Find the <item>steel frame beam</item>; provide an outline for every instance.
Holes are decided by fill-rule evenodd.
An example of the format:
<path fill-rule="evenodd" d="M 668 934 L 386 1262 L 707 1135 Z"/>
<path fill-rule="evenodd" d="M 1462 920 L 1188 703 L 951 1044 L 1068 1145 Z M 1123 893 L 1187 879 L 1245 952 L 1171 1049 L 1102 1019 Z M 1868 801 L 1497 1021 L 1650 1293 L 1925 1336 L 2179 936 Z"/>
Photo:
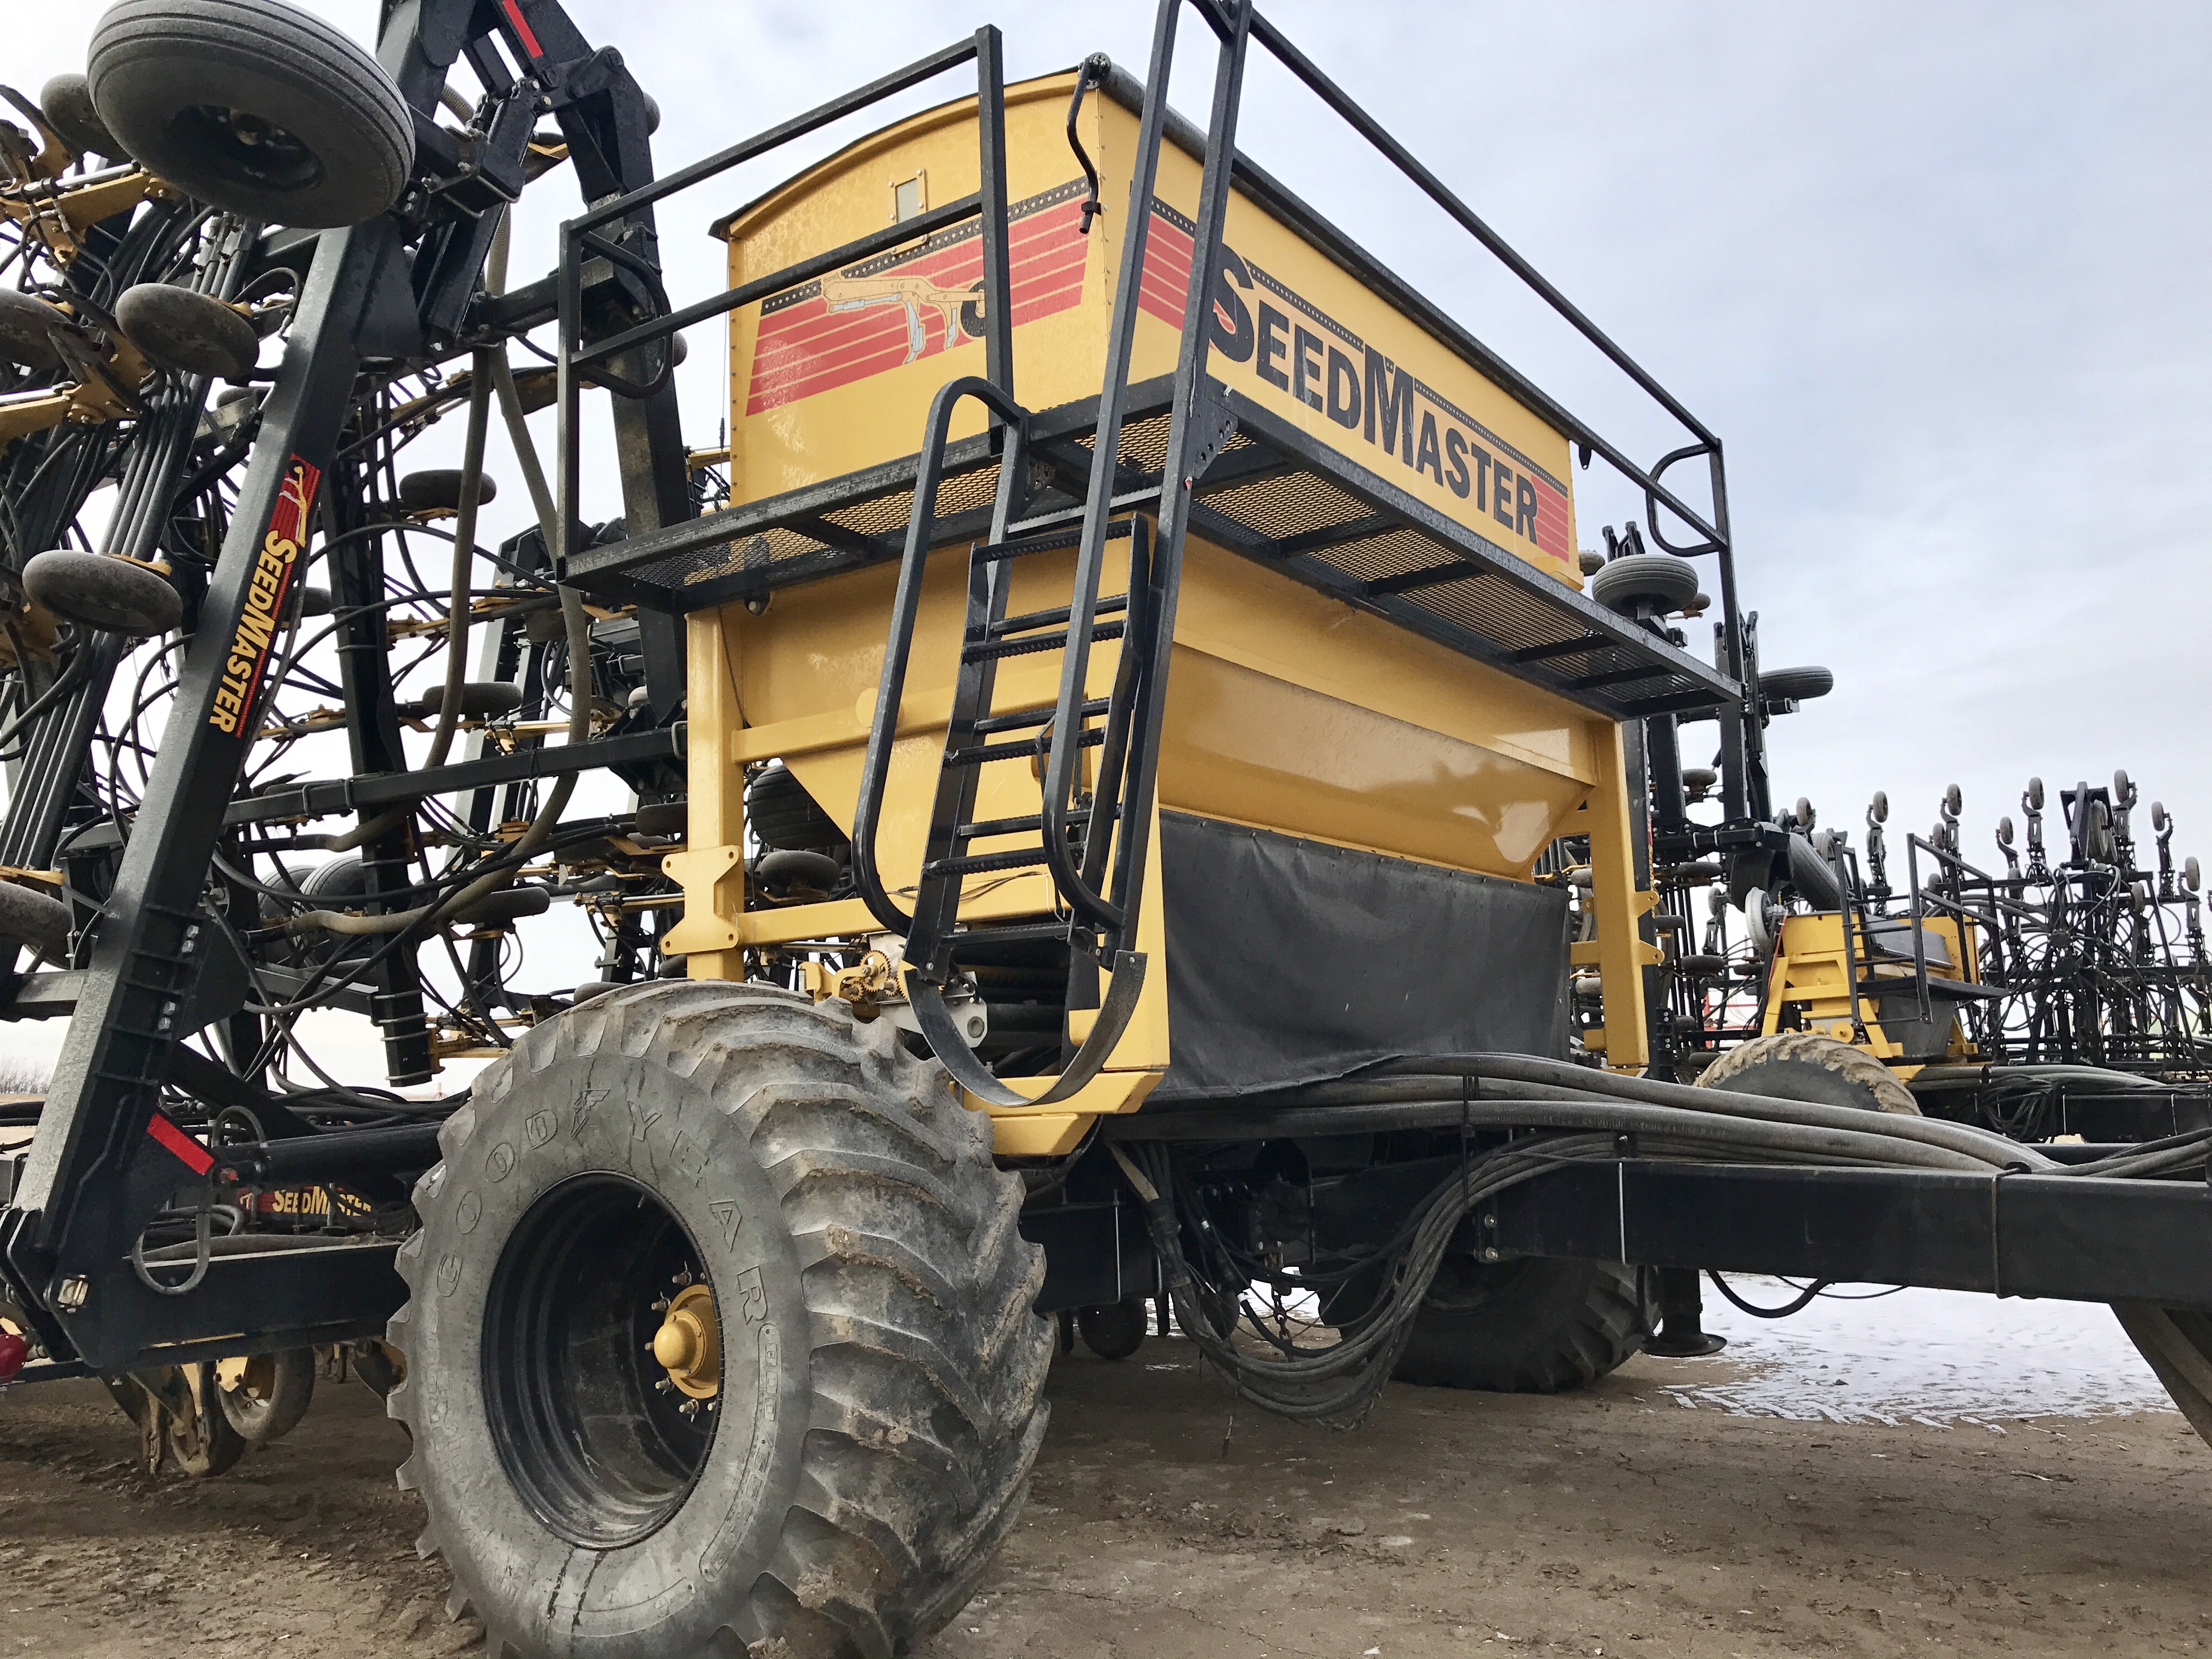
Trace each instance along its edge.
<path fill-rule="evenodd" d="M 60 1358 L 71 1348 L 95 1370 L 113 1371 L 208 1340 L 279 1347 L 380 1327 L 398 1291 L 386 1247 L 222 1256 L 190 1295 L 159 1296 L 141 1284 L 125 1260 L 150 1217 L 198 1176 L 148 1133 L 185 1031 L 179 1021 L 216 932 L 204 908 L 214 854 L 258 723 L 217 702 L 252 581 L 264 556 L 282 563 L 285 592 L 324 503 L 366 353 L 428 363 L 453 349 L 417 316 L 408 221 L 398 211 L 356 227 L 319 234 L 230 525 L 184 659 L 173 706 L 106 903 L 76 979 L 76 1008 L 28 1157 L 0 1234 L 11 1290 Z M 494 81 L 512 81 L 489 35 L 544 86 L 587 201 L 629 191 L 652 179 L 644 96 L 614 52 L 593 51 L 554 0 L 408 0 L 386 9 L 378 57 L 414 110 L 434 115 L 451 65 L 464 52 Z M 651 530 L 692 512 L 673 388 L 665 384 L 642 398 L 615 400 L 617 445 L 630 528 Z M 682 637 L 672 618 L 646 635 L 649 690 L 657 709 L 671 714 L 683 690 Z M 404 766 L 354 709 L 356 763 Z M 657 267 L 649 210 L 628 215 L 628 246 L 635 260 Z M 564 767 L 549 755 L 521 757 L 533 774 Z M 488 782 L 497 764 L 451 769 Z"/>

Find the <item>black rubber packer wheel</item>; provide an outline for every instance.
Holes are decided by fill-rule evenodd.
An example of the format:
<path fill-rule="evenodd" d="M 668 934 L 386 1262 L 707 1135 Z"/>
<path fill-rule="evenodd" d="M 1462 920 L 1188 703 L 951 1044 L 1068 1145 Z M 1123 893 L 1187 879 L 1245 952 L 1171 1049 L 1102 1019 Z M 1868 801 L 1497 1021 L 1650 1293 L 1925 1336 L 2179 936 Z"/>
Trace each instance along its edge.
<path fill-rule="evenodd" d="M 1590 580 L 1588 592 L 1597 603 L 1629 614 L 1646 607 L 1662 612 L 1677 611 L 1694 601 L 1699 590 L 1697 570 L 1686 561 L 1668 554 L 1648 553 L 1631 555 L 1608 562 Z"/>
<path fill-rule="evenodd" d="M 1585 1386 L 1614 1370 L 1638 1351 L 1649 1322 L 1635 1268 L 1617 1262 L 1550 1258 L 1521 1258 L 1492 1264 L 1451 1255 L 1444 1259 L 1394 1374 L 1398 1381 L 1422 1385 L 1517 1393 L 1550 1393 Z"/>
<path fill-rule="evenodd" d="M 66 959 L 72 919 L 68 904 L 51 894 L 17 882 L 0 882 L 0 946 L 22 945 L 59 964 Z"/>
<path fill-rule="evenodd" d="M 119 0 L 102 17 L 89 44 L 88 78 L 99 117 L 131 155 L 171 183 L 216 207 L 251 218 L 303 228 L 334 228 L 360 223 L 391 208 L 408 183 L 414 155 L 413 118 L 395 85 L 371 56 L 337 28 L 280 0 Z"/>
<path fill-rule="evenodd" d="M 1823 666 L 1809 665 L 1762 671 L 1760 677 L 1760 691 L 1768 699 L 1814 700 L 1831 694 L 1835 682 L 1832 672 Z"/>
<path fill-rule="evenodd" d="M 57 549 L 40 553 L 26 562 L 21 579 L 26 594 L 54 614 L 94 629 L 118 631 L 131 638 L 149 638 L 171 631 L 182 624 L 183 599 L 167 578 L 150 566 L 119 556 L 79 549 Z"/>
<path fill-rule="evenodd" d="M 66 73 L 52 76 L 43 88 L 39 100 L 40 110 L 50 127 L 81 157 L 92 153 L 113 161 L 127 159 L 125 150 L 101 121 L 91 97 L 88 79 L 83 74 Z"/>
<path fill-rule="evenodd" d="M 425 469 L 404 474 L 398 482 L 400 503 L 410 511 L 459 511 L 465 475 L 460 469 Z M 497 498 L 496 479 L 478 471 L 477 498 L 479 505 L 487 504 Z"/>
<path fill-rule="evenodd" d="M 122 331 L 154 366 L 189 374 L 243 380 L 252 374 L 258 357 L 258 338 L 247 319 L 213 296 L 171 284 L 151 283 L 133 285 L 115 302 L 115 319 Z"/>
<path fill-rule="evenodd" d="M 1907 1115 L 1921 1115 L 1910 1089 L 1869 1052 L 1820 1033 L 1783 1031 L 1753 1039 L 1725 1053 L 1702 1074 L 1700 1086 L 1814 1103 L 1852 1107 Z"/>
<path fill-rule="evenodd" d="M 16 365 L 33 373 L 41 382 L 62 367 L 62 358 L 53 336 L 66 323 L 62 313 L 43 301 L 10 288 L 0 288 L 0 362 Z"/>
<path fill-rule="evenodd" d="M 317 1361 L 313 1348 L 305 1347 L 254 1356 L 243 1362 L 242 1375 L 232 1375 L 240 1368 L 226 1364 L 216 1366 L 220 1409 L 230 1425 L 248 1448 L 257 1449 L 276 1441 L 298 1425 L 312 1403 Z"/>
<path fill-rule="evenodd" d="M 964 1606 L 1019 1510 L 1044 1423 L 1051 1328 L 1032 1312 L 1042 1259 L 1018 1234 L 1021 1182 L 992 1165 L 988 1118 L 965 1110 L 941 1067 L 907 1055 L 890 1022 L 855 1023 L 847 1006 L 747 983 L 663 981 L 615 989 L 533 1029 L 483 1074 L 441 1135 L 444 1159 L 415 1189 L 421 1228 L 398 1254 L 411 1298 L 388 1330 L 408 1364 L 387 1404 L 415 1438 L 400 1478 L 428 1510 L 422 1547 L 443 1553 L 455 1578 L 450 1609 L 483 1619 L 491 1654 L 645 1659 L 746 1652 L 885 1656 L 909 1649 Z"/>
<path fill-rule="evenodd" d="M 1150 1312 L 1148 1300 L 1143 1298 L 1080 1309 L 1076 1313 L 1077 1328 L 1085 1346 L 1100 1358 L 1117 1361 L 1134 1354 L 1145 1340 Z"/>

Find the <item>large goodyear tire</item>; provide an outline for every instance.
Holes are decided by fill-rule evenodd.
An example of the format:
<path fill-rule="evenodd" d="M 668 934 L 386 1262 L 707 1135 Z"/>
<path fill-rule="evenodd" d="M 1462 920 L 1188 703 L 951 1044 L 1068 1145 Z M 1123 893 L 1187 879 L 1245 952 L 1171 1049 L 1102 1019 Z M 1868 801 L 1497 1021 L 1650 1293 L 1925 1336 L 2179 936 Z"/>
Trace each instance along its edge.
<path fill-rule="evenodd" d="M 422 1551 L 443 1553 L 455 1580 L 448 1611 L 483 1620 L 491 1658 L 675 1659 L 748 1653 L 888 1659 L 940 1626 L 965 1603 L 1018 1513 L 1045 1419 L 1051 1328 L 1033 1312 L 1042 1258 L 1017 1231 L 1022 1185 L 991 1164 L 988 1119 L 964 1110 L 941 1069 L 906 1054 L 890 1021 L 856 1024 L 848 1008 L 752 984 L 667 981 L 615 990 L 533 1030 L 486 1073 L 441 1135 L 444 1161 L 416 1185 L 421 1227 L 398 1255 L 411 1298 L 388 1329 L 408 1364 L 387 1404 L 415 1440 L 400 1476 L 428 1511 Z M 703 1301 L 711 1336 L 681 1340 L 687 1387 L 662 1368 L 666 1324 Z"/>
<path fill-rule="evenodd" d="M 306 228 L 341 228 L 372 219 L 393 205 L 409 180 L 416 147 L 413 118 L 396 86 L 374 58 L 332 26 L 281 0 L 120 0 L 104 14 L 88 45 L 88 89 L 100 122 L 138 162 L 210 205 L 243 216 Z"/>
<path fill-rule="evenodd" d="M 1420 1385 L 1515 1393 L 1552 1393 L 1588 1385 L 1618 1367 L 1638 1351 L 1649 1324 L 1635 1269 L 1616 1262 L 1528 1257 L 1491 1265 L 1455 1255 L 1445 1258 L 1394 1374 L 1398 1381 Z"/>
<path fill-rule="evenodd" d="M 1758 1037 L 1729 1050 L 1706 1069 L 1698 1081 L 1703 1087 L 1815 1103 L 1860 1108 L 1899 1115 L 1920 1115 L 1911 1091 L 1887 1067 L 1866 1051 L 1826 1036 L 1808 1032 L 1781 1032 Z"/>

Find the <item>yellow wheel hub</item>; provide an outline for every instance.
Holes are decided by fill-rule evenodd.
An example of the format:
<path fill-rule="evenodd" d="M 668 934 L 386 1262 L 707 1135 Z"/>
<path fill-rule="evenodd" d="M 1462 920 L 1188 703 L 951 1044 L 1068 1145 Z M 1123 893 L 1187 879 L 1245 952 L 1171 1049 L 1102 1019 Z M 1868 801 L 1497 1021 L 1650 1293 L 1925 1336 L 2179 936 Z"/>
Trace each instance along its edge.
<path fill-rule="evenodd" d="M 676 1389 L 692 1400 L 708 1400 L 718 1394 L 720 1377 L 719 1329 L 712 1292 L 704 1284 L 694 1283 L 679 1291 L 668 1304 L 664 1321 L 651 1344 L 653 1357 L 666 1371 Z"/>

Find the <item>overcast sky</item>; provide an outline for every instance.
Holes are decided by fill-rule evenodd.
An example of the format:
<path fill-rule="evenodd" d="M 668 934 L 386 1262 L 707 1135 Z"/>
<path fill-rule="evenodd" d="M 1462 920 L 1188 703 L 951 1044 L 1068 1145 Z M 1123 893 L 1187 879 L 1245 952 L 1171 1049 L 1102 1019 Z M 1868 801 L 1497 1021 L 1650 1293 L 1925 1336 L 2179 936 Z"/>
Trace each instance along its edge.
<path fill-rule="evenodd" d="M 1829 665 L 1838 689 L 1775 732 L 1778 796 L 1810 795 L 1829 823 L 1856 826 L 1869 791 L 1887 787 L 1905 823 L 1924 830 L 1946 781 L 1965 786 L 1970 856 L 1993 857 L 1988 828 L 2033 771 L 2057 785 L 2124 766 L 2181 817 L 2181 846 L 2212 853 L 2212 793 L 2199 730 L 2212 673 L 2203 646 L 2206 535 L 2212 532 L 2212 333 L 2204 319 L 2212 135 L 2201 82 L 2212 54 L 2212 9 L 2200 5 L 1619 3 L 1504 7 L 1276 3 L 1269 15 L 1723 437 L 1746 597 L 1760 612 L 1766 662 Z M 587 3 L 572 8 L 588 35 L 617 46 L 666 112 L 656 149 L 665 168 L 718 148 L 991 21 L 1006 28 L 1010 74 L 1048 72 L 1100 48 L 1141 70 L 1152 12 L 1135 3 L 994 9 L 987 3 Z M 1312 102 L 1267 68 L 1254 75 L 1243 147 L 1586 416 L 1650 459 L 1677 441 L 1412 191 L 1386 178 Z M 661 222 L 680 297 L 704 292 L 720 265 L 703 225 L 769 180 L 763 170 L 676 203 Z M 22 8 L 11 21 L 17 85 L 78 66 L 97 7 Z M 709 443 L 719 397 L 711 349 L 684 371 L 695 444 Z M 525 219 L 516 280 L 545 261 L 551 204 Z M 316 7 L 365 40 L 374 25 L 373 0 Z M 1581 506 L 1583 544 L 1628 504 L 1591 493 Z M 1194 75 L 1178 101 L 1202 114 L 1204 86 Z"/>

